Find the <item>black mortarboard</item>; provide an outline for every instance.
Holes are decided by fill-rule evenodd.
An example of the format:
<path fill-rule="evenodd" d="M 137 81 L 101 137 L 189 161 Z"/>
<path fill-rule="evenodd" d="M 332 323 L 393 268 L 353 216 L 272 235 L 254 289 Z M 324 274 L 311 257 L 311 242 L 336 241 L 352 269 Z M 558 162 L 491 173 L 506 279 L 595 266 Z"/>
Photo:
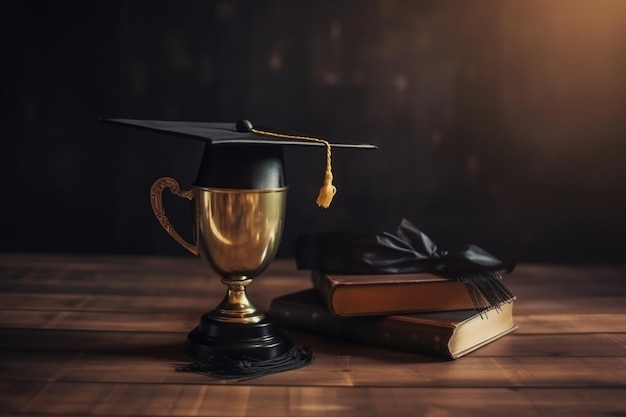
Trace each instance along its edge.
<path fill-rule="evenodd" d="M 299 145 L 304 146 L 326 146 L 327 154 L 324 184 L 317 199 L 317 204 L 327 209 L 336 191 L 332 183 L 331 156 L 331 147 L 366 149 L 376 149 L 376 146 L 365 144 L 346 144 L 330 143 L 326 140 L 312 137 L 285 134 L 263 129 L 257 129 L 247 120 L 241 120 L 235 123 L 220 123 L 119 119 L 104 119 L 103 121 L 146 129 L 201 141 L 206 143 L 199 169 L 194 185 L 201 187 L 208 187 L 238 189 L 259 189 L 278 188 L 286 186 L 283 151 L 283 146 Z"/>

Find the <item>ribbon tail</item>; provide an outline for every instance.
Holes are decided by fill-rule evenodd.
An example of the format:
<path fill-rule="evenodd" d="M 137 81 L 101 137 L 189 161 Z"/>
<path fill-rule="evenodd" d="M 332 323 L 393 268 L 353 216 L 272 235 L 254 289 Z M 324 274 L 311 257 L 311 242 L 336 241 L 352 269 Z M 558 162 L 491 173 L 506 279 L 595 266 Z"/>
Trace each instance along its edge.
<path fill-rule="evenodd" d="M 281 356 L 272 359 L 264 360 L 249 358 L 231 358 L 225 355 L 218 355 L 211 357 L 205 361 L 197 361 L 176 366 L 175 370 L 181 372 L 194 372 L 206 374 L 217 378 L 226 379 L 237 379 L 241 381 L 266 375 L 300 368 L 308 365 L 312 363 L 314 359 L 311 347 L 306 346 L 299 348 L 293 347 L 292 349 Z"/>
<path fill-rule="evenodd" d="M 475 310 L 481 312 L 493 308 L 499 309 L 500 304 L 511 302 L 516 297 L 502 284 L 500 274 L 493 272 L 488 272 L 476 272 L 469 274 L 459 274 L 456 278 L 464 284 L 470 295 Z"/>

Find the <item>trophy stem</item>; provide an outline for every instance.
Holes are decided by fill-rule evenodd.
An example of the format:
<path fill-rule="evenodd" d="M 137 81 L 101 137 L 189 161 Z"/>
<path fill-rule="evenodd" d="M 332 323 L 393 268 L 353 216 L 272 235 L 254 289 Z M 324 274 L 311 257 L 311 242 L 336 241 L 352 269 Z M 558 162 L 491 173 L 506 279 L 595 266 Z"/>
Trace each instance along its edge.
<path fill-rule="evenodd" d="M 282 355 L 289 351 L 293 346 L 292 342 L 282 333 L 272 318 L 259 311 L 249 302 L 245 291 L 246 287 L 253 280 L 243 276 L 222 278 L 222 282 L 228 286 L 228 291 L 222 302 L 213 310 L 203 315 L 198 326 L 188 334 L 189 346 L 189 353 L 195 358 L 202 360 L 209 360 L 215 355 L 225 355 L 230 358 L 252 358 L 262 360 L 272 359 Z"/>
<path fill-rule="evenodd" d="M 245 287 L 253 281 L 245 276 L 232 276 L 221 279 L 222 283 L 228 286 L 227 292 L 223 300 L 215 309 L 207 314 L 210 318 L 219 322 L 244 324 L 257 323 L 265 318 L 265 314 L 260 311 L 248 300 Z"/>

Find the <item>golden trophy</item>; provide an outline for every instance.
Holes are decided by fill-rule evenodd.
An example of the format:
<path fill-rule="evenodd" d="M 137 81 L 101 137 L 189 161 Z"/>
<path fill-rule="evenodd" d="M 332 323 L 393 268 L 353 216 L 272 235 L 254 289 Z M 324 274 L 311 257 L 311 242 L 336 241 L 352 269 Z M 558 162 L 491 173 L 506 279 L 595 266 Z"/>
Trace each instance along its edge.
<path fill-rule="evenodd" d="M 286 353 L 292 346 L 291 342 L 281 333 L 267 316 L 252 305 L 246 294 L 246 286 L 267 268 L 277 252 L 281 238 L 285 215 L 287 187 L 268 189 L 225 189 L 201 187 L 196 186 L 187 191 L 181 191 L 177 181 L 169 176 L 156 180 L 151 189 L 150 196 L 153 212 L 163 227 L 178 243 L 210 265 L 222 277 L 221 282 L 227 286 L 227 292 L 222 302 L 214 309 L 203 316 L 199 325 L 188 335 L 192 356 L 202 359 L 218 354 L 227 354 L 233 357 L 248 357 L 260 359 L 269 359 Z M 175 195 L 193 200 L 195 245 L 187 242 L 176 232 L 165 215 L 161 195 L 164 188 L 169 188 Z"/>
<path fill-rule="evenodd" d="M 177 242 L 212 267 L 227 288 L 223 301 L 214 309 L 202 316 L 199 325 L 188 334 L 191 356 L 204 361 L 217 357 L 269 360 L 280 356 L 291 350 L 293 344 L 278 328 L 271 318 L 251 304 L 246 294 L 246 287 L 266 269 L 277 253 L 284 225 L 287 189 L 284 165 L 283 147 L 289 145 L 325 146 L 326 150 L 326 169 L 324 173 L 324 182 L 317 200 L 319 206 L 327 208 L 336 190 L 333 184 L 330 160 L 331 144 L 322 139 L 303 136 L 287 135 L 254 128 L 248 120 L 242 120 L 236 123 L 217 123 L 116 119 L 103 120 L 204 142 L 205 146 L 197 176 L 190 190 L 182 190 L 178 182 L 170 177 L 161 177 L 151 186 L 150 199 L 154 213 L 162 226 Z M 193 242 L 187 242 L 178 234 L 167 218 L 162 202 L 162 192 L 167 188 L 174 194 L 193 201 Z M 376 149 L 371 145 L 332 144 L 333 147 Z"/>

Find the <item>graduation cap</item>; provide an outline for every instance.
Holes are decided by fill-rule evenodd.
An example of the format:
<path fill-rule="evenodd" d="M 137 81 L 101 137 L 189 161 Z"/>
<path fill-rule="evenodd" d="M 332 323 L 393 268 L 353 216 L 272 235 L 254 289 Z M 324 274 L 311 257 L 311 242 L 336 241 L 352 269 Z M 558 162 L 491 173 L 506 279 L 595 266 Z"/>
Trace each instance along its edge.
<path fill-rule="evenodd" d="M 101 119 L 106 122 L 136 127 L 199 141 L 206 143 L 199 169 L 193 185 L 201 187 L 237 189 L 266 189 L 286 187 L 283 150 L 283 146 L 326 146 L 326 166 L 323 183 L 316 201 L 319 206 L 328 208 L 337 190 L 332 183 L 333 177 L 331 163 L 331 148 L 376 149 L 375 145 L 363 144 L 331 143 L 323 139 L 306 136 L 293 135 L 255 128 L 250 121 L 244 119 L 234 123 L 221 123 L 120 119 Z"/>

